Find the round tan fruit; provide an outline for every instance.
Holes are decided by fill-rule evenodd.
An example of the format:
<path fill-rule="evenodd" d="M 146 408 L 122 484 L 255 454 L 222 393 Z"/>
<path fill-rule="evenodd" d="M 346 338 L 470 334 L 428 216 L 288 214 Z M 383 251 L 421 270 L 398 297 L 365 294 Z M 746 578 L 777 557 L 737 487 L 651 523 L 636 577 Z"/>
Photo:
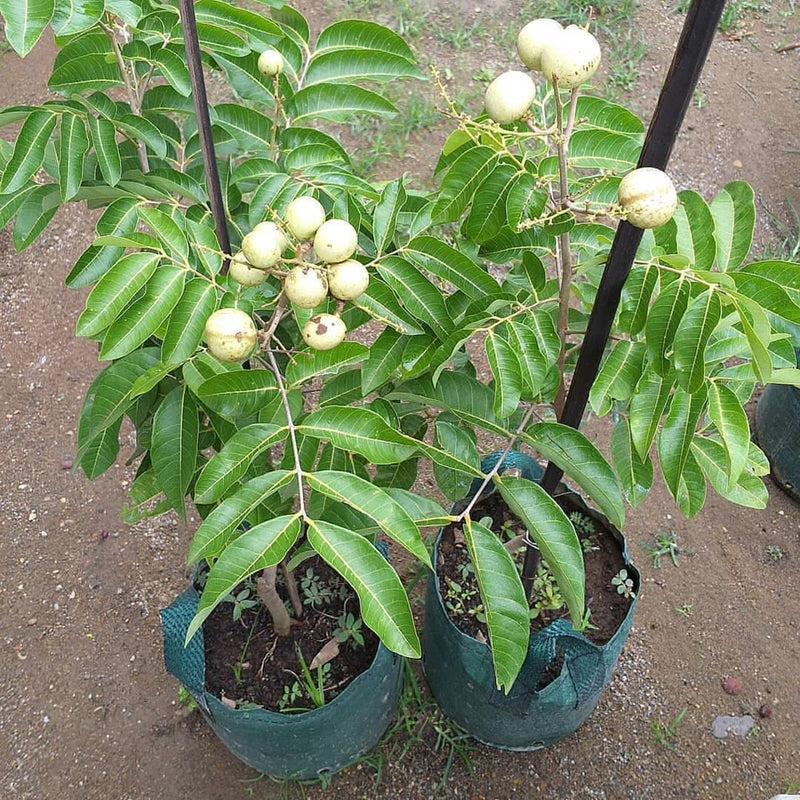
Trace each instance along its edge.
<path fill-rule="evenodd" d="M 598 69 L 601 59 L 601 50 L 599 44 L 593 35 L 579 26 L 569 25 L 560 32 L 552 36 L 542 48 L 540 56 L 541 62 L 541 70 L 550 81 L 557 80 L 559 88 L 574 88 L 589 79 Z"/>
<path fill-rule="evenodd" d="M 294 199 L 289 203 L 284 216 L 284 220 L 289 231 L 298 241 L 305 241 L 313 236 L 325 220 L 325 210 L 321 203 L 312 196 L 304 195 Z"/>
<path fill-rule="evenodd" d="M 270 48 L 261 53 L 258 59 L 257 65 L 260 73 L 266 76 L 274 76 L 279 74 L 283 71 L 284 62 L 281 53 L 273 48 Z"/>
<path fill-rule="evenodd" d="M 311 317 L 305 324 L 302 331 L 303 339 L 315 350 L 328 350 L 334 348 L 343 341 L 346 333 L 346 328 L 340 317 L 325 312 Z"/>
<path fill-rule="evenodd" d="M 269 269 L 277 264 L 287 244 L 286 238 L 282 231 L 273 222 L 261 222 L 251 232 L 244 236 L 242 243 L 242 251 L 246 260 L 252 267 L 263 270 Z"/>
<path fill-rule="evenodd" d="M 264 270 L 254 268 L 249 264 L 241 251 L 232 257 L 229 266 L 229 274 L 233 280 L 241 285 L 249 287 L 259 285 L 266 280 L 267 274 Z"/>
<path fill-rule="evenodd" d="M 365 291 L 369 283 L 369 275 L 366 267 L 358 261 L 348 260 L 330 266 L 328 272 L 328 287 L 331 295 L 335 298 L 346 301 L 354 300 Z"/>
<path fill-rule="evenodd" d="M 349 259 L 356 251 L 358 238 L 356 230 L 349 222 L 339 219 L 332 219 L 323 223 L 316 232 L 314 237 L 313 248 L 318 258 L 325 263 L 338 263 Z"/>
<path fill-rule="evenodd" d="M 541 54 L 543 48 L 551 38 L 558 35 L 563 31 L 563 27 L 558 21 L 547 18 L 539 18 L 528 23 L 521 29 L 517 39 L 517 51 L 521 61 L 532 70 L 541 71 Z"/>
<path fill-rule="evenodd" d="M 210 352 L 220 360 L 228 362 L 240 362 L 250 355 L 256 347 L 257 341 L 257 331 L 254 323 L 250 316 L 241 310 L 232 308 L 223 308 L 212 313 L 205 324 L 204 336 Z"/>
<path fill-rule="evenodd" d="M 507 124 L 521 119 L 528 110 L 535 96 L 535 84 L 529 75 L 520 71 L 513 70 L 503 73 L 493 80 L 487 89 L 485 96 L 485 108 L 490 118 L 500 124 Z"/>
<path fill-rule="evenodd" d="M 275 237 L 281 246 L 282 253 L 288 246 L 289 242 L 283 230 L 273 221 L 264 221 L 257 223 L 252 230 L 258 232 L 264 231 Z"/>
<path fill-rule="evenodd" d="M 314 308 L 326 298 L 328 293 L 328 283 L 322 271 L 310 266 L 296 266 L 289 271 L 284 281 L 284 290 L 288 299 L 296 306 L 307 309 Z"/>
<path fill-rule="evenodd" d="M 660 169 L 648 167 L 633 170 L 624 176 L 619 185 L 618 192 L 619 201 L 624 216 L 631 225 L 645 229 L 659 227 L 672 218 L 678 203 L 677 193 L 669 176 Z"/>

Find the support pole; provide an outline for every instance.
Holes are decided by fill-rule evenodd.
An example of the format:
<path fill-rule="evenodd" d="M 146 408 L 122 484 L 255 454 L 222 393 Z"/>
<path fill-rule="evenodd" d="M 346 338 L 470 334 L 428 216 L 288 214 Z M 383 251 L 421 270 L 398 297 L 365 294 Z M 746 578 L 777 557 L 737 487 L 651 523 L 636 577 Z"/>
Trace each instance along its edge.
<path fill-rule="evenodd" d="M 221 248 L 226 256 L 230 256 L 230 245 L 224 204 L 217 165 L 201 59 L 200 47 L 197 31 L 193 0 L 179 0 L 179 7 L 187 59 L 198 126 L 198 131 L 206 177 L 206 181 L 217 238 Z M 223 273 L 227 271 L 228 257 L 223 265 Z"/>

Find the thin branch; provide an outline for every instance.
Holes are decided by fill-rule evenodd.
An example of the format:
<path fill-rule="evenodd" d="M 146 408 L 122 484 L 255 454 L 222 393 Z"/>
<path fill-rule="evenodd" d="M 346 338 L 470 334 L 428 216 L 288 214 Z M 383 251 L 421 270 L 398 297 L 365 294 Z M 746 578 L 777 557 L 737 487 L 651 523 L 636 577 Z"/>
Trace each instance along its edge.
<path fill-rule="evenodd" d="M 466 516 L 468 516 L 495 475 L 497 475 L 505 460 L 513 448 L 519 436 L 524 430 L 536 410 L 534 406 L 529 406 L 523 418 L 514 434 L 510 437 L 507 445 L 494 466 L 485 476 L 480 486 L 466 506 L 454 520 L 456 522 L 462 522 Z"/>
<path fill-rule="evenodd" d="M 287 393 L 283 379 L 272 349 L 269 346 L 266 350 L 267 357 L 278 385 L 287 422 L 297 477 L 299 511 L 304 521 L 307 519 L 307 512 L 305 507 L 303 473 L 294 423 Z"/>
<path fill-rule="evenodd" d="M 109 39 L 122 76 L 129 105 L 133 114 L 140 115 L 141 111 L 141 97 L 133 83 L 132 78 L 122 54 L 117 37 L 112 29 L 100 20 L 99 25 Z M 138 158 L 143 172 L 149 172 L 149 164 L 145 143 L 137 139 L 136 144 Z"/>

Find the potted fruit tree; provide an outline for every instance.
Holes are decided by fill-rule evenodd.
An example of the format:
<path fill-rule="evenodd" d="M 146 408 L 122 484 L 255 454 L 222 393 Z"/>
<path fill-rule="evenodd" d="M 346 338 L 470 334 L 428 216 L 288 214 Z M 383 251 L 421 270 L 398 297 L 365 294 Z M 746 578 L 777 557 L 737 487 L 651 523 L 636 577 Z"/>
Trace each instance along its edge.
<path fill-rule="evenodd" d="M 798 385 L 793 343 L 784 330 L 798 316 L 796 265 L 772 261 L 748 263 L 755 216 L 752 189 L 741 181 L 728 184 L 709 202 L 690 188 L 679 193 L 663 170 L 639 164 L 645 127 L 630 111 L 580 91 L 601 62 L 601 49 L 589 30 L 540 18 L 523 27 L 517 41 L 519 59 L 531 72 L 514 69 L 498 76 L 485 91 L 485 114 L 474 119 L 453 113 L 458 126 L 445 144 L 437 169 L 442 181 L 430 211 L 432 220 L 457 225 L 464 250 L 508 269 L 490 304 L 465 304 L 464 318 L 470 335 L 479 332 L 493 380 L 489 387 L 462 387 L 458 397 L 480 396 L 496 419 L 521 422 L 503 431 L 564 471 L 605 517 L 582 505 L 565 486 L 542 488 L 523 479 L 548 482 L 540 467 L 508 451 L 486 465 L 492 479 L 473 483 L 454 523 L 440 533 L 426 606 L 425 667 L 433 692 L 448 714 L 482 740 L 505 748 L 530 749 L 547 745 L 576 729 L 594 708 L 626 638 L 638 588 L 638 573 L 629 563 L 617 527 L 623 525 L 621 498 L 638 505 L 653 485 L 656 461 L 679 510 L 691 518 L 703 507 L 708 486 L 730 501 L 761 509 L 766 503 L 766 458 L 751 440 L 744 406 L 757 383 Z M 622 220 L 620 241 L 637 229 L 634 261 L 618 302 L 609 292 L 615 220 Z M 606 455 L 575 431 L 584 408 L 569 401 L 584 392 L 597 416 L 613 414 L 614 422 Z M 618 553 L 598 585 L 587 588 L 584 581 L 602 530 Z M 688 22 L 663 100 L 673 102 L 696 17 Z M 418 402 L 448 407 L 440 379 L 413 393 Z M 577 358 L 599 328 L 600 370 Z M 616 594 L 628 600 L 606 630 L 594 620 L 620 604 Z M 510 552 L 527 544 L 520 583 Z M 478 415 L 461 400 L 450 410 L 463 421 Z M 483 495 L 487 484 L 498 488 L 506 510 Z M 444 342 L 450 354 L 465 341 L 454 336 Z M 495 536 L 475 520 L 486 512 Z M 523 476 L 500 477 L 506 465 L 515 467 Z M 569 609 L 572 625 L 564 623 L 562 607 Z M 528 639 L 529 615 L 536 632 Z"/>
<path fill-rule="evenodd" d="M 621 543 L 625 499 L 638 503 L 652 484 L 656 456 L 678 506 L 689 516 L 700 510 L 707 484 L 734 502 L 763 506 L 764 458 L 749 442 L 742 405 L 757 381 L 797 382 L 790 341 L 773 327 L 773 316 L 791 318 L 797 310 L 775 263 L 745 265 L 752 235 L 752 192 L 742 183 L 729 184 L 709 204 L 695 191 L 676 192 L 664 173 L 633 170 L 642 144 L 643 124 L 626 109 L 580 92 L 601 55 L 588 31 L 552 26 L 549 38 L 583 54 L 583 64 L 564 69 L 562 51 L 522 56 L 547 74 L 538 84 L 520 70 L 499 77 L 486 94 L 487 114 L 472 118 L 447 107 L 457 127 L 441 151 L 438 189 L 423 192 L 401 177 L 375 184 L 354 173 L 349 153 L 327 129 L 358 114 L 395 113 L 380 89 L 387 81 L 421 77 L 402 38 L 375 23 L 349 20 L 326 27 L 313 41 L 305 18 L 276 2 L 265 16 L 215 0 L 195 2 L 196 26 L 169 1 L 88 3 L 79 15 L 59 0 L 53 15 L 0 0 L 9 42 L 23 55 L 51 22 L 60 45 L 49 87 L 60 96 L 41 105 L 3 109 L 0 122 L 21 124 L 14 144 L 0 150 L 0 223 L 12 221 L 15 246 L 28 247 L 62 204 L 84 200 L 100 210 L 96 237 L 69 272 L 67 285 L 90 289 L 76 332 L 97 341 L 103 368 L 88 391 L 80 419 L 77 463 L 92 479 L 118 458 L 120 425 L 127 418 L 137 433 L 130 516 L 197 509 L 202 519 L 187 549 L 194 584 L 164 615 L 166 661 L 234 752 L 259 770 L 286 777 L 305 777 L 346 764 L 381 736 L 397 696 L 399 657 L 418 657 L 422 651 L 403 580 L 376 543 L 432 568 L 447 559 L 440 546 L 432 560 L 423 533 L 446 525 L 481 598 L 485 652 L 492 702 L 511 696 L 520 674 L 538 695 L 576 671 L 563 654 L 598 664 L 605 681 L 627 632 L 639 582 Z M 591 395 L 593 410 L 616 419 L 608 457 L 580 431 L 558 421 L 617 220 L 647 228 Z M 616 543 L 618 566 L 602 580 L 624 610 L 606 651 L 584 639 L 595 612 L 587 613 L 584 561 L 603 532 Z M 208 692 L 211 632 L 223 616 L 239 630 L 230 692 Z M 264 684 L 275 653 L 287 641 L 295 660 L 272 708 L 240 689 L 247 672 Z M 202 65 L 222 73 L 235 96 L 206 107 L 186 63 L 195 31 Z M 557 463 L 591 506 L 572 495 L 555 499 L 535 482 L 540 468 L 520 449 Z M 364 671 L 347 685 L 333 673 L 371 630 L 379 640 Z M 342 604 L 334 625 L 310 646 L 300 642 L 314 611 L 336 595 Z M 542 638 L 530 637 L 532 583 L 550 598 L 535 616 L 558 616 Z M 255 659 L 255 616 L 270 620 L 272 644 Z M 595 672 L 573 691 L 585 708 L 597 700 Z M 429 465 L 444 508 L 417 477 Z M 493 517 L 480 503 L 502 500 Z M 488 440 L 496 456 L 480 458 Z"/>
<path fill-rule="evenodd" d="M 356 333 L 374 318 L 401 331 L 417 327 L 387 284 L 374 276 L 376 263 L 396 249 L 397 217 L 408 201 L 401 182 L 377 188 L 354 173 L 347 150 L 318 124 L 348 121 L 354 114 L 388 116 L 397 110 L 378 90 L 389 80 L 421 78 L 410 50 L 398 35 L 374 23 L 347 20 L 326 28 L 313 40 L 302 14 L 268 2 L 269 16 L 215 0 L 184 4 L 147 0 L 135 3 L 89 2 L 77 13 L 71 1 L 24 7 L 1 2 L 7 40 L 23 57 L 50 24 L 59 46 L 49 83 L 54 98 L 38 106 L 22 105 L 0 111 L 2 124 L 19 123 L 17 139 L 2 150 L 2 225 L 13 219 L 13 241 L 19 249 L 32 243 L 63 204 L 84 201 L 98 210 L 97 235 L 68 273 L 67 285 L 89 290 L 76 332 L 97 342 L 102 369 L 88 391 L 80 419 L 77 464 L 93 479 L 116 462 L 123 419 L 136 429 L 135 469 L 128 520 L 173 510 L 185 517 L 188 502 L 205 518 L 189 547 L 188 564 L 197 568 L 192 586 L 163 614 L 166 664 L 193 696 L 214 729 L 237 755 L 256 768 L 280 777 L 308 777 L 343 766 L 377 741 L 395 713 L 402 656 L 420 656 L 420 646 L 401 579 L 374 543 L 378 530 L 424 563 L 430 561 L 417 524 L 431 514 L 431 503 L 406 497 L 419 447 L 381 400 L 355 405 L 356 419 L 339 419 L 357 393 L 363 399 L 388 381 L 389 371 L 362 392 L 360 368 L 368 358 L 371 333 Z M 223 75 L 230 95 L 209 107 L 194 65 Z M 241 638 L 204 637 L 200 624 L 219 604 L 221 620 Z M 254 655 L 261 624 L 267 618 L 273 649 Z M 211 674 L 214 656 L 233 680 L 233 689 Z M 248 687 L 261 682 L 278 695 L 265 701 Z M 380 475 L 368 475 L 367 461 L 380 465 Z M 359 338 L 342 342 L 348 328 Z M 388 465 L 406 462 L 396 475 Z"/>

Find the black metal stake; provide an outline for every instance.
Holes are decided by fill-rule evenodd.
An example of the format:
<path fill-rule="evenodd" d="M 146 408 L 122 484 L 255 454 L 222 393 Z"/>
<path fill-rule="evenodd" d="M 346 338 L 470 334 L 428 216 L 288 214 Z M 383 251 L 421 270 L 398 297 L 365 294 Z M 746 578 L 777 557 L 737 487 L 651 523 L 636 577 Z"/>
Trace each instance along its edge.
<path fill-rule="evenodd" d="M 198 125 L 198 131 L 205 170 L 207 187 L 218 241 L 226 257 L 222 272 L 227 271 L 230 242 L 226 219 L 225 209 L 217 165 L 201 59 L 200 48 L 196 25 L 193 0 L 179 0 L 179 6 L 187 58 L 187 65 L 189 70 Z"/>
<path fill-rule="evenodd" d="M 726 0 L 692 0 L 674 55 L 645 138 L 638 166 L 665 169 L 717 29 Z M 644 231 L 622 221 L 616 232 L 597 293 L 564 407 L 559 421 L 577 429 L 581 423 L 592 385 L 596 377 L 619 303 L 623 286 L 627 278 Z M 530 595 L 539 557 L 538 550 L 528 547 L 522 578 L 526 592 Z M 540 484 L 550 495 L 554 493 L 564 471 L 550 461 Z"/>

